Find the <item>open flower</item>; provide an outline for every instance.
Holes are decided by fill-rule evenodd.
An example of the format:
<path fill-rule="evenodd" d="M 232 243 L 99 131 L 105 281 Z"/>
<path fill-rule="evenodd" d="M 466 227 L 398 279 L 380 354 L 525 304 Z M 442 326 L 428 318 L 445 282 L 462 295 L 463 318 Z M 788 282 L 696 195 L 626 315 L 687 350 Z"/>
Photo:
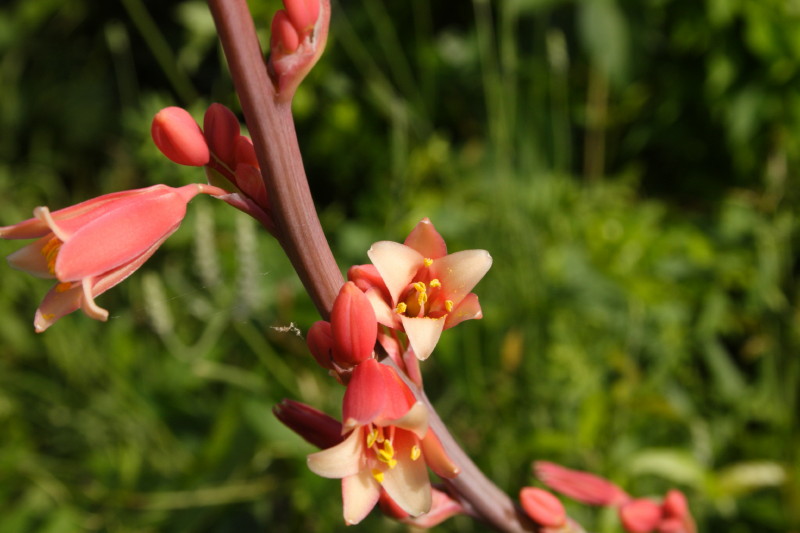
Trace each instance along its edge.
<path fill-rule="evenodd" d="M 412 516 L 418 516 L 429 511 L 431 507 L 431 488 L 421 441 L 428 434 L 427 410 L 423 404 L 416 401 L 412 393 L 391 368 L 371 358 L 355 367 L 345 395 L 343 405 L 343 431 L 350 433 L 340 444 L 308 456 L 309 469 L 321 476 L 342 479 L 342 491 L 345 521 L 349 524 L 359 523 L 378 502 L 382 488 L 401 509 Z"/>
<path fill-rule="evenodd" d="M 187 203 L 198 194 L 225 195 L 225 191 L 209 185 L 193 184 L 178 188 L 161 185 L 109 194 L 92 199 L 67 208 L 52 212 L 46 207 L 36 207 L 33 218 L 12 226 L 0 227 L 0 239 L 38 239 L 7 257 L 11 266 L 42 278 L 55 278 L 58 282 L 47 294 L 36 313 L 34 325 L 37 332 L 42 332 L 61 317 L 80 308 L 91 318 L 106 321 L 109 312 L 96 305 L 94 298 L 122 281 L 138 269 L 179 226 L 185 215 Z"/>
<path fill-rule="evenodd" d="M 476 294 L 470 292 L 491 267 L 492 257 L 484 250 L 469 250 L 447 254 L 446 244 L 429 219 L 425 218 L 412 231 L 403 244 L 389 241 L 376 242 L 367 253 L 374 266 L 374 270 L 367 265 L 351 269 L 349 275 L 366 293 L 373 305 L 378 321 L 385 326 L 405 331 L 416 356 L 421 360 L 426 359 L 433 350 L 443 330 L 451 327 L 465 320 L 483 317 Z"/>

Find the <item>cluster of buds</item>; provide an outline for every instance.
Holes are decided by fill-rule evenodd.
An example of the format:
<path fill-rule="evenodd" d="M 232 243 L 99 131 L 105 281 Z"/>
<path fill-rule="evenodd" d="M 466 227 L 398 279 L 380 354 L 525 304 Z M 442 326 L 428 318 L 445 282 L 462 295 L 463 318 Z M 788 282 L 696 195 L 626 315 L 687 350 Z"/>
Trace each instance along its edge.
<path fill-rule="evenodd" d="M 387 515 L 414 525 L 428 527 L 464 510 L 448 493 L 430 487 L 428 468 L 444 479 L 456 477 L 461 470 L 448 456 L 434 431 L 428 427 L 428 410 L 400 375 L 420 387 L 418 360 L 429 356 L 444 329 L 467 319 L 482 317 L 477 297 L 469 292 L 491 266 L 491 257 L 483 249 L 448 254 L 444 240 L 428 219 L 423 219 L 414 229 L 403 244 L 385 241 L 374 244 L 368 253 L 373 264 L 353 267 L 333 304 L 330 321 L 317 321 L 309 330 L 307 340 L 309 348 L 316 361 L 347 387 L 343 402 L 343 421 L 340 426 L 342 438 L 321 442 L 308 422 L 311 408 L 285 407 L 295 403 L 286 403 L 276 411 L 278 417 L 307 440 L 316 444 L 331 444 L 308 458 L 309 469 L 322 476 L 341 479 L 345 521 L 350 524 L 359 523 L 378 502 Z M 328 433 L 333 424 L 326 415 L 318 415 L 320 433 Z M 384 365 L 377 359 L 387 355 Z"/>
<path fill-rule="evenodd" d="M 696 528 L 684 494 L 676 489 L 670 490 L 660 502 L 647 498 L 634 498 L 621 488 L 610 481 L 590 473 L 566 468 L 556 464 L 544 461 L 539 461 L 534 464 L 534 472 L 548 487 L 584 504 L 614 508 L 617 509 L 622 527 L 630 533 L 696 533 Z"/>
<path fill-rule="evenodd" d="M 167 158 L 180 165 L 205 167 L 208 182 L 228 192 L 219 198 L 257 219 L 270 231 L 274 231 L 267 193 L 256 154 L 251 140 L 240 133 L 240 124 L 234 113 L 222 104 L 214 103 L 205 112 L 202 129 L 186 110 L 178 107 L 167 107 L 157 113 L 152 121 L 151 134 L 157 147 Z"/>

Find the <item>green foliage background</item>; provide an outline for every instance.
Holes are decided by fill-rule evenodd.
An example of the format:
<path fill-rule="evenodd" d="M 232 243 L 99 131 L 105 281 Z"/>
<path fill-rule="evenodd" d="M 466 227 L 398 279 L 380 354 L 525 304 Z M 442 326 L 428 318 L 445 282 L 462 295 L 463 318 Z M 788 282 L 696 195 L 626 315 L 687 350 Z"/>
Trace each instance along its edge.
<path fill-rule="evenodd" d="M 637 496 L 660 495 L 673 486 L 686 491 L 702 532 L 783 532 L 800 530 L 800 432 L 798 426 L 800 371 L 799 197 L 800 121 L 800 4 L 793 0 L 475 0 L 469 2 L 356 0 L 335 3 L 329 48 L 296 97 L 295 109 L 301 146 L 323 223 L 342 267 L 367 261 L 365 251 L 375 239 L 400 240 L 423 215 L 432 219 L 452 249 L 486 248 L 495 265 L 478 288 L 486 318 L 448 331 L 424 369 L 428 393 L 467 450 L 497 483 L 511 493 L 535 482 L 528 467 L 533 459 L 547 459 L 609 477 Z M 125 532 L 342 531 L 339 486 L 306 471 L 304 456 L 313 450 L 275 421 L 269 410 L 283 397 L 297 398 L 337 416 L 342 390 L 313 364 L 299 335 L 315 320 L 314 311 L 280 249 L 254 222 L 207 198 L 197 198 L 180 230 L 139 273 L 99 299 L 112 318 L 104 325 L 75 313 L 37 337 L 31 327 L 33 312 L 49 284 L 5 268 L 0 280 L 0 532 Z M 212 100 L 239 110 L 206 7 L 201 1 L 15 0 L 0 7 L 0 225 L 28 218 L 34 205 L 61 207 L 103 193 L 162 182 L 174 185 L 203 180 L 202 173 L 166 162 L 149 141 L 149 121 L 161 106 L 185 105 L 199 117 Z M 615 515 L 569 504 L 569 511 L 594 532 L 619 532 Z M 264 38 L 277 0 L 250 3 Z M 376 513 L 356 530 L 404 530 Z M 460 517 L 438 528 L 442 531 L 479 531 L 471 521 Z M 1 242 L 0 254 L 10 254 L 19 244 Z"/>

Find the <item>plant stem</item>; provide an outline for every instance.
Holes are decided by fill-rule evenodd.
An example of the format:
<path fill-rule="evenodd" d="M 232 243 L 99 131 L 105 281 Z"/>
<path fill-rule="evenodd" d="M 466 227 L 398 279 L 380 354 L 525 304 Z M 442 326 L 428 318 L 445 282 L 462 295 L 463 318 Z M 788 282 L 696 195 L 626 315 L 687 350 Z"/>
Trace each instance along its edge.
<path fill-rule="evenodd" d="M 309 189 L 291 113 L 291 102 L 276 102 L 274 87 L 268 75 L 252 18 L 245 0 L 208 0 L 211 10 L 259 162 L 270 201 L 271 213 L 276 225 L 276 236 L 283 247 L 321 316 L 327 319 L 333 302 L 344 281 L 322 230 Z"/>
<path fill-rule="evenodd" d="M 323 318 L 328 318 L 335 298 L 344 281 L 323 233 L 308 187 L 291 113 L 290 103 L 276 102 L 274 87 L 268 76 L 250 13 L 244 0 L 208 0 L 260 164 L 270 199 L 273 218 L 277 227 L 277 236 Z M 461 468 L 461 474 L 446 483 L 472 514 L 497 530 L 512 532 L 537 530 L 523 514 L 519 512 L 512 501 L 484 475 L 457 444 L 421 390 L 409 383 L 419 399 L 427 404 L 431 413 L 431 425 L 450 456 Z"/>

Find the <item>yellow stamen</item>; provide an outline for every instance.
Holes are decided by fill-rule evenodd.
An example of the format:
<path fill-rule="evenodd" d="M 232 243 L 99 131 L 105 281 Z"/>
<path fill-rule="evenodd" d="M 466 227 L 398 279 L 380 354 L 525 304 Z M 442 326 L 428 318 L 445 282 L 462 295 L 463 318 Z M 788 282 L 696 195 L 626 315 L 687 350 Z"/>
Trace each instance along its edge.
<path fill-rule="evenodd" d="M 417 445 L 413 445 L 410 454 L 411 460 L 415 461 L 419 459 L 422 453 L 420 447 Z"/>
<path fill-rule="evenodd" d="M 398 313 L 401 314 L 405 312 L 407 308 L 407 304 L 403 302 L 399 302 L 394 310 Z"/>
<path fill-rule="evenodd" d="M 70 282 L 63 282 L 56 285 L 55 290 L 56 292 L 60 293 L 64 292 L 68 290 L 72 287 L 72 283 Z"/>
<path fill-rule="evenodd" d="M 54 236 L 42 247 L 41 252 L 46 261 L 47 267 L 50 274 L 55 275 L 55 262 L 62 243 L 63 242 Z"/>
<path fill-rule="evenodd" d="M 433 259 L 429 258 L 424 258 L 423 263 L 425 267 L 430 267 L 433 263 Z"/>
<path fill-rule="evenodd" d="M 438 279 L 434 278 L 436 279 L 432 279 L 429 284 L 430 287 L 435 288 L 441 287 L 441 283 Z"/>
<path fill-rule="evenodd" d="M 369 448 L 373 446 L 377 440 L 379 435 L 378 429 L 374 428 L 368 433 L 367 440 L 367 447 Z"/>
<path fill-rule="evenodd" d="M 425 283 L 420 281 L 413 284 L 413 286 L 418 293 L 425 293 L 426 291 L 426 287 Z"/>
<path fill-rule="evenodd" d="M 372 474 L 375 479 L 380 483 L 382 483 L 384 479 L 384 474 L 378 469 L 372 469 Z"/>
<path fill-rule="evenodd" d="M 450 312 L 452 311 L 454 306 L 454 302 L 451 300 L 445 300 L 444 305 L 445 303 L 445 309 L 448 311 L 446 312 Z"/>
<path fill-rule="evenodd" d="M 418 296 L 417 301 L 421 308 L 427 301 L 428 297 L 426 292 L 422 292 L 418 294 Z"/>

